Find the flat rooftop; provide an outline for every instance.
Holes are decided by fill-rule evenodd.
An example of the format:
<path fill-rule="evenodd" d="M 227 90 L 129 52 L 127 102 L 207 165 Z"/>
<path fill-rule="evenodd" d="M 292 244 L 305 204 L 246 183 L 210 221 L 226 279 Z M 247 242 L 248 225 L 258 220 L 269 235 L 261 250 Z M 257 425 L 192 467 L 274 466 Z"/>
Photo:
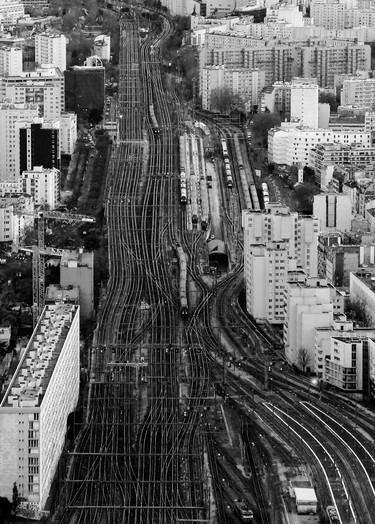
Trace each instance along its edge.
<path fill-rule="evenodd" d="M 22 358 L 10 383 L 1 403 L 0 408 L 23 408 L 40 406 L 61 351 L 75 315 L 79 307 L 71 304 L 53 304 L 45 307 L 38 323 L 27 345 Z"/>

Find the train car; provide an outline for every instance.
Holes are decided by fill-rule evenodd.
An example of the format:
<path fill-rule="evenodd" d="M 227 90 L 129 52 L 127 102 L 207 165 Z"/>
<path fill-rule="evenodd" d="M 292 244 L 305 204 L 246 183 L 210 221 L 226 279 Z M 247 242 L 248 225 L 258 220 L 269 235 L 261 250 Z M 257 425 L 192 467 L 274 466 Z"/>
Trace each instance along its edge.
<path fill-rule="evenodd" d="M 187 288 L 187 267 L 186 256 L 184 251 L 180 244 L 177 244 L 176 248 L 179 264 L 180 269 L 179 284 L 179 291 L 180 311 L 181 317 L 185 320 L 188 316 L 188 311 Z"/>
<path fill-rule="evenodd" d="M 229 164 L 227 164 L 225 165 L 226 177 L 226 183 L 228 188 L 232 188 L 233 186 L 233 181 L 232 172 Z"/>
<path fill-rule="evenodd" d="M 253 522 L 254 520 L 254 516 L 253 512 L 244 501 L 241 501 L 237 502 L 237 501 L 234 503 L 235 507 L 235 512 L 240 518 L 241 522 Z"/>
<path fill-rule="evenodd" d="M 341 524 L 341 521 L 338 515 L 336 508 L 333 506 L 327 506 L 326 511 L 328 517 L 329 523 L 330 524 Z"/>
<path fill-rule="evenodd" d="M 191 175 L 190 178 L 190 184 L 191 206 L 191 219 L 193 224 L 197 224 L 198 220 L 198 210 L 197 189 L 197 184 L 195 175 Z"/>
<path fill-rule="evenodd" d="M 186 149 L 185 145 L 186 139 L 185 135 L 181 135 L 179 138 L 179 163 L 180 171 L 182 171 L 182 170 L 186 171 Z"/>
<path fill-rule="evenodd" d="M 203 141 L 200 137 L 198 141 L 199 163 L 201 172 L 199 177 L 200 189 L 201 213 L 201 226 L 203 230 L 207 230 L 209 219 L 209 203 L 207 183 L 206 176 L 206 172 L 204 156 L 204 150 Z"/>
<path fill-rule="evenodd" d="M 184 205 L 186 205 L 187 201 L 187 180 L 185 171 L 180 170 L 180 203 Z"/>
<path fill-rule="evenodd" d="M 259 210 L 260 208 L 260 206 L 257 192 L 256 187 L 254 183 L 251 183 L 250 186 L 250 191 L 253 207 L 254 210 Z"/>
<path fill-rule="evenodd" d="M 228 156 L 228 152 L 226 140 L 222 138 L 221 143 L 223 154 L 224 158 L 226 156 Z"/>
<path fill-rule="evenodd" d="M 154 107 L 151 103 L 149 106 L 150 119 L 151 117 L 152 130 L 155 135 L 159 135 L 160 134 L 160 130 L 159 125 L 156 118 L 155 113 Z"/>

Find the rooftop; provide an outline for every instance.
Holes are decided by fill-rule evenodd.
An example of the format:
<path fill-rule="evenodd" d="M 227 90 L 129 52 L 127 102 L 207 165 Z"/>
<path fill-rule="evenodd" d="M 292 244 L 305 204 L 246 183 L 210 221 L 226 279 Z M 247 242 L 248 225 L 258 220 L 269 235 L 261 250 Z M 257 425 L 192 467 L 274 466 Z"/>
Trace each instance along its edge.
<path fill-rule="evenodd" d="M 41 317 L 31 337 L 20 362 L 1 403 L 0 408 L 13 407 L 13 408 L 36 407 L 40 406 L 59 357 L 62 348 L 78 307 L 70 304 L 56 304 L 45 306 Z"/>

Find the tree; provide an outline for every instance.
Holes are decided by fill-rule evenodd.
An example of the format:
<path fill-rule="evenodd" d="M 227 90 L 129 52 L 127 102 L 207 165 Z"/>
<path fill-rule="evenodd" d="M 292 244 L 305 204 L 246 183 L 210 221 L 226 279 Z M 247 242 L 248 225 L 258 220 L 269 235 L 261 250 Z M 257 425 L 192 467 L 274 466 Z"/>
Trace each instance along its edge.
<path fill-rule="evenodd" d="M 332 93 L 327 92 L 323 92 L 319 94 L 319 103 L 329 103 L 331 112 L 337 112 L 338 102 L 335 95 Z"/>
<path fill-rule="evenodd" d="M 275 113 L 259 113 L 254 115 L 252 125 L 252 133 L 255 139 L 259 140 L 263 146 L 267 146 L 268 131 L 274 127 L 280 126 L 281 122 L 280 116 Z"/>
<path fill-rule="evenodd" d="M 372 325 L 372 318 L 364 301 L 365 300 L 357 299 L 359 298 L 355 298 L 348 301 L 346 307 L 346 311 L 351 318 L 355 321 L 360 324 L 364 327 L 368 327 Z"/>
<path fill-rule="evenodd" d="M 16 482 L 14 482 L 13 487 L 12 504 L 14 509 L 17 507 L 19 498 L 18 490 Z"/>
<path fill-rule="evenodd" d="M 239 110 L 243 112 L 244 110 L 244 103 L 240 96 L 232 92 L 229 88 L 226 87 L 222 88 L 217 88 L 211 91 L 211 109 L 218 112 L 222 114 L 228 114 L 235 109 Z"/>
<path fill-rule="evenodd" d="M 311 355 L 308 349 L 307 348 L 302 346 L 298 349 L 297 356 L 297 365 L 302 371 L 305 374 L 309 367 L 311 363 Z"/>
<path fill-rule="evenodd" d="M 297 185 L 294 189 L 293 195 L 293 199 L 295 210 L 302 214 L 312 214 L 313 208 L 313 198 L 315 194 L 319 193 L 319 189 L 313 184 L 307 183 Z"/>

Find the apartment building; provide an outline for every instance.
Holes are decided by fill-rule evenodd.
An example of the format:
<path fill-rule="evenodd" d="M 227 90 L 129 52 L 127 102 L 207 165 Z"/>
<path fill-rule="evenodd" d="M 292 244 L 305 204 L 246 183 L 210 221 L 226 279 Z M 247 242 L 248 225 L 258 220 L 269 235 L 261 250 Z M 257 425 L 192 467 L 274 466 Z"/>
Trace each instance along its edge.
<path fill-rule="evenodd" d="M 23 171 L 21 176 L 22 182 L 23 192 L 32 196 L 36 205 L 47 204 L 51 210 L 55 209 L 60 203 L 60 172 L 57 168 L 46 169 L 41 166 L 34 166 L 32 170 L 28 171 Z"/>
<path fill-rule="evenodd" d="M 330 232 L 337 231 L 341 232 L 350 231 L 353 216 L 352 211 L 352 203 L 349 195 L 334 193 L 321 193 L 323 194 L 314 195 L 313 210 L 313 214 L 319 221 L 319 228 L 321 232 Z"/>
<path fill-rule="evenodd" d="M 288 272 L 302 268 L 307 274 L 317 276 L 317 259 L 318 222 L 314 217 L 301 216 L 278 204 L 270 204 L 266 211 L 245 210 L 242 215 L 242 226 L 244 230 L 244 271 L 246 291 L 247 310 L 256 318 L 268 321 L 272 323 L 279 323 L 283 321 L 284 315 L 282 295 L 284 288 L 289 277 Z"/>
<path fill-rule="evenodd" d="M 341 92 L 341 105 L 347 105 L 359 107 L 365 107 L 371 110 L 375 109 L 375 78 L 351 78 L 344 80 Z"/>
<path fill-rule="evenodd" d="M 18 19 L 24 16 L 24 7 L 23 3 L 17 0 L 0 0 L 0 22 L 6 25 L 11 25 L 16 23 Z"/>
<path fill-rule="evenodd" d="M 0 43 L 0 76 L 16 76 L 22 73 L 23 63 L 23 53 L 22 48 L 2 45 Z"/>
<path fill-rule="evenodd" d="M 346 18 L 345 14 L 347 10 L 344 4 L 339 1 L 331 1 L 313 0 L 310 4 L 310 15 L 315 26 L 321 26 L 325 28 L 333 30 L 342 29 L 346 28 Z"/>
<path fill-rule="evenodd" d="M 315 360 L 314 350 L 315 336 L 315 328 L 328 327 L 332 324 L 334 311 L 333 303 L 331 298 L 332 290 L 324 279 L 311 278 L 307 278 L 305 282 L 288 282 L 285 287 L 284 297 L 285 305 L 284 336 L 285 355 L 289 363 L 296 365 L 298 368 L 305 372 L 314 370 Z"/>
<path fill-rule="evenodd" d="M 350 274 L 350 294 L 351 300 L 360 302 L 365 309 L 367 314 L 371 320 L 372 326 L 375 322 L 375 268 L 363 268 Z"/>
<path fill-rule="evenodd" d="M 67 41 L 65 35 L 61 34 L 43 32 L 45 33 L 40 33 L 35 36 L 35 63 L 39 66 L 52 66 L 59 69 L 63 73 L 66 69 L 66 49 Z"/>
<path fill-rule="evenodd" d="M 291 99 L 291 95 L 290 82 L 275 82 L 270 86 L 266 86 L 263 90 L 261 94 L 261 100 L 260 104 L 261 108 L 261 112 L 267 111 L 271 112 L 275 112 L 285 114 L 290 114 Z"/>
<path fill-rule="evenodd" d="M 314 149 L 311 152 L 311 167 L 314 169 L 316 182 L 320 185 L 322 172 L 327 166 L 334 165 L 340 166 L 340 168 L 350 168 L 361 169 L 371 164 L 375 163 L 375 146 L 356 144 L 349 145 L 334 143 L 322 143 L 316 145 Z"/>
<path fill-rule="evenodd" d="M 293 77 L 316 78 L 320 87 L 333 87 L 336 74 L 355 74 L 357 70 L 371 70 L 371 51 L 369 45 L 350 41 L 338 40 L 328 43 L 309 39 L 303 42 L 297 42 L 292 40 L 281 43 L 278 37 L 272 40 L 262 40 L 228 32 L 212 32 L 205 35 L 205 42 L 199 53 L 199 60 L 200 74 L 203 67 L 211 65 L 223 65 L 238 68 L 262 69 L 265 73 L 267 87 L 277 81 L 290 81 Z"/>
<path fill-rule="evenodd" d="M 323 379 L 326 383 L 330 384 L 344 391 L 362 391 L 363 385 L 363 359 L 364 345 L 368 342 L 356 337 L 349 338 L 338 336 L 331 337 L 330 352 L 325 359 L 325 363 Z"/>
<path fill-rule="evenodd" d="M 359 144 L 365 147 L 370 147 L 372 142 L 371 132 L 365 132 L 364 127 L 344 129 L 346 128 L 332 129 L 314 129 L 303 127 L 294 122 L 282 122 L 280 127 L 272 129 L 268 132 L 268 155 L 269 161 L 278 164 L 291 165 L 300 163 L 304 166 L 314 167 L 314 159 L 313 150 L 321 143 L 338 143 L 346 145 Z"/>
<path fill-rule="evenodd" d="M 27 122 L 16 122 L 16 134 L 19 137 L 16 149 L 16 158 L 15 169 L 18 177 L 24 171 L 31 171 L 36 166 L 40 166 L 50 169 L 55 168 L 60 169 L 60 122 L 46 122 L 41 118 L 36 118 Z"/>
<path fill-rule="evenodd" d="M 67 304 L 46 305 L 32 335 L 11 381 L 0 404 L 0 426 L 2 430 L 2 437 L 0 441 L 0 462 L 1 466 L 0 485 L 0 496 L 12 499 L 12 490 L 15 482 L 20 497 L 26 500 L 36 511 L 44 509 L 64 443 L 68 415 L 76 408 L 79 392 L 79 306 Z"/>
<path fill-rule="evenodd" d="M 19 162 L 19 135 L 17 129 L 18 124 L 25 121 L 32 121 L 38 114 L 38 107 L 36 104 L 22 103 L 0 103 L 0 182 L 9 181 L 16 181 L 20 173 L 18 168 Z"/>
<path fill-rule="evenodd" d="M 98 56 L 101 60 L 109 61 L 111 56 L 110 51 L 111 53 L 111 39 L 110 35 L 98 35 L 94 40 L 94 55 Z"/>
<path fill-rule="evenodd" d="M 310 127 L 315 129 L 319 127 L 319 89 L 315 79 L 309 79 L 293 78 L 290 87 L 291 92 L 290 99 L 290 117 L 292 121 L 298 122 L 303 126 Z"/>
<path fill-rule="evenodd" d="M 212 109 L 211 93 L 216 89 L 228 88 L 233 94 L 239 95 L 249 110 L 255 105 L 258 105 L 261 92 L 265 84 L 265 73 L 257 69 L 251 70 L 244 68 L 240 68 L 236 69 L 223 66 L 209 66 L 202 69 L 200 89 L 200 94 L 202 98 L 202 105 L 203 109 L 210 110 Z"/>
<path fill-rule="evenodd" d="M 73 154 L 77 138 L 77 115 L 72 112 L 62 112 L 60 120 L 60 150 L 62 155 L 71 155 Z"/>
<path fill-rule="evenodd" d="M 34 71 L 23 72 L 16 76 L 12 76 L 0 77 L 0 98 L 10 99 L 17 104 L 33 103 L 39 105 L 39 115 L 47 120 L 52 121 L 59 120 L 64 107 L 64 79 L 62 74 L 58 68 L 42 66 Z"/>

